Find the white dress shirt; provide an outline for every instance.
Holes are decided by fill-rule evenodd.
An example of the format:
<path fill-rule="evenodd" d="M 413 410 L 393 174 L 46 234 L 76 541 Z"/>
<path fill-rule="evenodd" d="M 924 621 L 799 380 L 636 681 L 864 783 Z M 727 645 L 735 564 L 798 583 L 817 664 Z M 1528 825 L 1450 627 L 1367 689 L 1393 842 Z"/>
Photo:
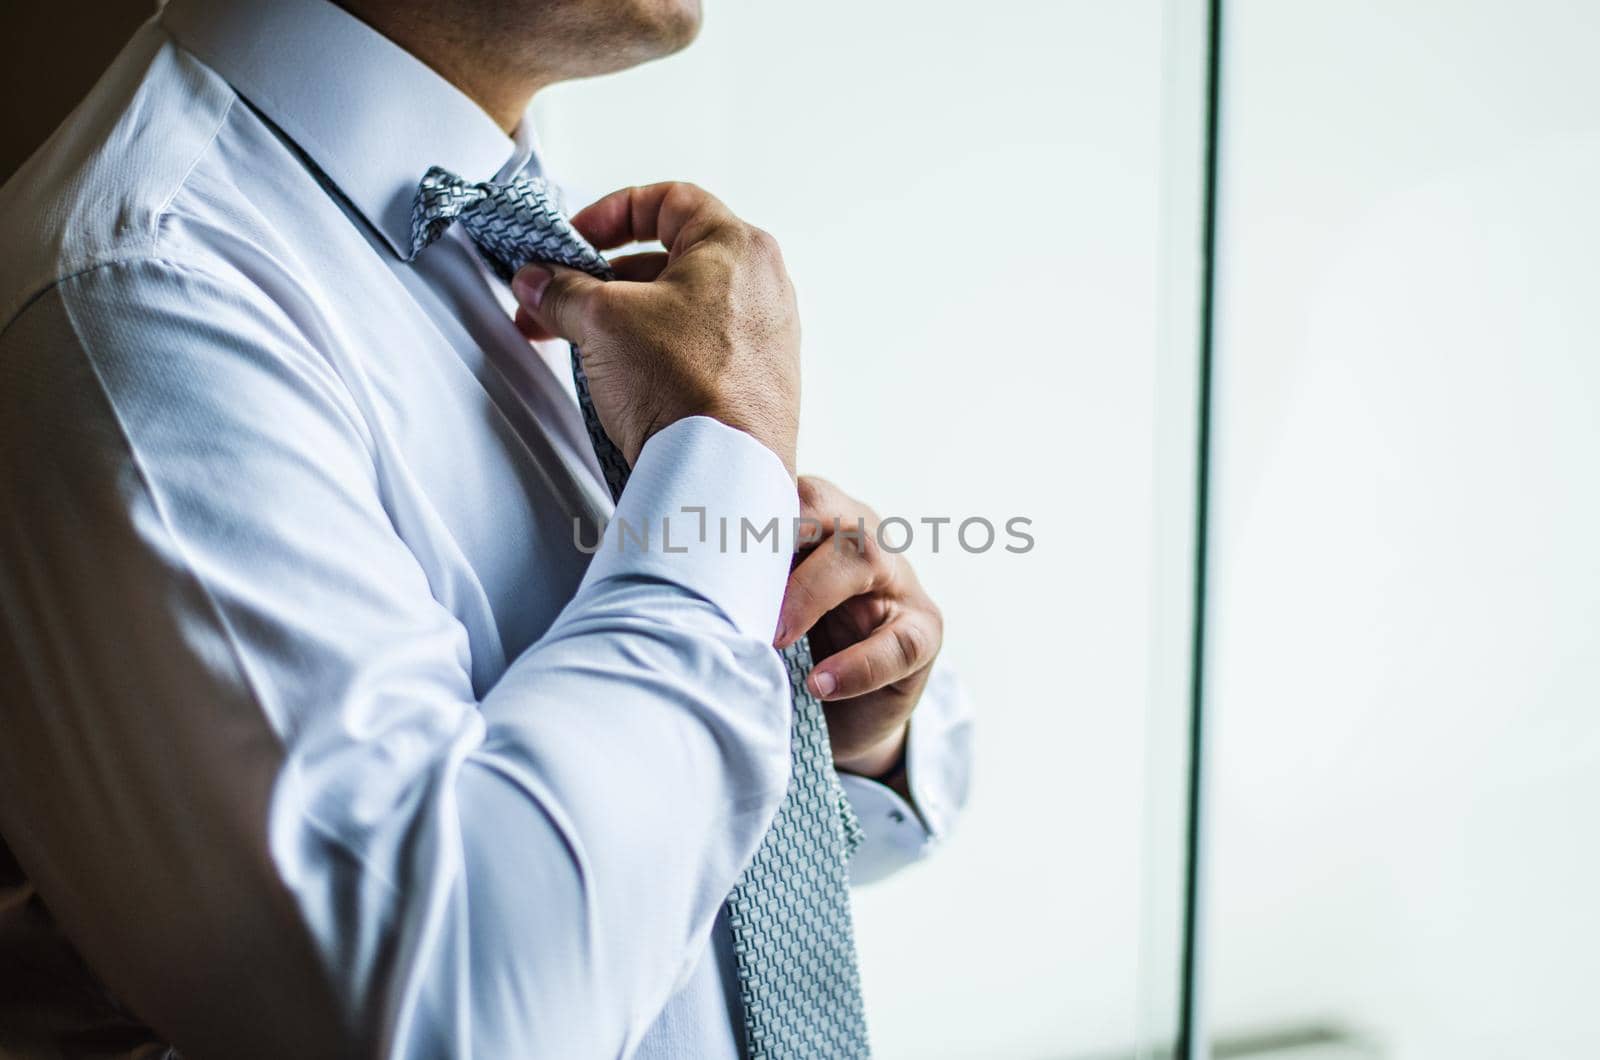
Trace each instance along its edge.
<path fill-rule="evenodd" d="M 23 1056 L 87 1050 L 131 1054 L 153 1035 L 197 1056 L 733 1057 L 740 1053 L 740 1016 L 721 904 L 766 829 L 787 781 L 790 716 L 785 671 L 770 644 L 789 563 L 788 546 L 723 550 L 698 520 L 794 518 L 795 489 L 777 458 L 749 436 L 705 418 L 675 423 L 647 444 L 615 514 L 656 534 L 647 549 L 611 530 L 592 560 L 572 537 L 612 513 L 573 398 L 564 343 L 531 349 L 510 321 L 511 299 L 458 229 L 407 264 L 411 197 L 430 164 L 479 180 L 540 167 L 530 134 L 507 137 L 479 108 L 416 59 L 326 0 L 176 0 L 141 30 L 69 122 L 0 192 L 0 778 L 0 1044 Z M 913 723 L 908 772 L 915 808 L 873 781 L 844 778 L 868 836 L 852 867 L 860 883 L 924 856 L 966 799 L 969 724 L 954 682 L 937 670 Z"/>

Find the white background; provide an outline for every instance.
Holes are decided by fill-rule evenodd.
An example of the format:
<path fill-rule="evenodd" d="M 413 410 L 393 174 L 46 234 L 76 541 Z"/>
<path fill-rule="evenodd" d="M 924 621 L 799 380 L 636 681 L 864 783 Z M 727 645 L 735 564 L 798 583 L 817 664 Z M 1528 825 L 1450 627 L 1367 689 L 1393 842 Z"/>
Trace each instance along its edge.
<path fill-rule="evenodd" d="M 1362 1053 L 1406 1060 L 1600 1057 L 1595 991 L 1600 979 L 1600 198 L 1600 5 L 1586 2 L 1234 0 L 1226 51 L 1214 603 L 1214 907 L 1211 990 L 1219 1032 L 1324 1024 L 1350 1030 L 1370 1044 Z"/>
<path fill-rule="evenodd" d="M 947 613 L 947 652 L 966 677 L 980 714 L 978 774 L 970 815 L 937 859 L 857 896 L 857 918 L 871 1025 L 880 1058 L 1042 1057 L 1085 1054 L 1132 1043 L 1135 1025 L 1152 506 L 1162 34 L 1159 2 L 814 2 L 712 4 L 701 40 L 684 54 L 641 70 L 549 92 L 537 112 L 552 173 L 596 195 L 625 184 L 691 178 L 779 237 L 801 298 L 806 342 L 802 469 L 832 478 L 886 515 L 1032 517 L 1038 546 L 1027 556 L 913 548 L 917 570 Z"/>

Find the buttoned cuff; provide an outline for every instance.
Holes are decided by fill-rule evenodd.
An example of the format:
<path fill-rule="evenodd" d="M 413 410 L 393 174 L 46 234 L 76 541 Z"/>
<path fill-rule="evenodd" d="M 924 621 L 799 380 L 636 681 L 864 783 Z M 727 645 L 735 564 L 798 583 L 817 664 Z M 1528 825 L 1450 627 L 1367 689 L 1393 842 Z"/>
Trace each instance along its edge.
<path fill-rule="evenodd" d="M 967 801 L 971 769 L 971 721 L 964 693 L 947 667 L 937 663 L 908 730 L 906 755 L 907 781 L 911 802 L 883 783 L 850 774 L 840 774 L 841 783 L 863 827 L 864 840 L 851 861 L 851 883 L 858 885 L 874 882 L 928 855 L 945 839 Z"/>
<path fill-rule="evenodd" d="M 690 417 L 659 431 L 645 444 L 584 579 L 585 585 L 611 577 L 650 577 L 685 588 L 718 607 L 740 633 L 769 640 L 774 634 L 792 556 L 798 502 L 795 484 L 777 455 L 750 435 L 707 417 Z"/>

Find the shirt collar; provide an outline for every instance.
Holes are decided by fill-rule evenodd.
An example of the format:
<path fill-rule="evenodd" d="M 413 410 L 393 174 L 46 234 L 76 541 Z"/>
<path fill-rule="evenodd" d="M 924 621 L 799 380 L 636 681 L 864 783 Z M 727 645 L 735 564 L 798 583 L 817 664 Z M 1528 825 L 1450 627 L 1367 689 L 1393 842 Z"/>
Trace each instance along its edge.
<path fill-rule="evenodd" d="M 522 122 L 514 141 L 479 106 L 428 66 L 380 33 L 327 0 L 170 0 L 160 18 L 175 40 L 218 73 L 246 100 L 293 140 L 403 259 L 410 256 L 412 206 L 419 181 L 429 167 L 436 164 L 470 181 L 493 179 L 538 163 L 529 121 Z"/>

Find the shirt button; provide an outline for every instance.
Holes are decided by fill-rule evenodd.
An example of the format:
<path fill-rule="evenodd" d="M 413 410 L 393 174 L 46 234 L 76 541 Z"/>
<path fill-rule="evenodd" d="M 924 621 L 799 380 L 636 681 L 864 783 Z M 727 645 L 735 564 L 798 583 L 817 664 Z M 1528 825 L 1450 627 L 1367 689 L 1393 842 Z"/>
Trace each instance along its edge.
<path fill-rule="evenodd" d="M 891 821 L 896 824 L 904 823 L 905 819 L 905 815 L 900 810 L 891 810 L 888 815 Z"/>

